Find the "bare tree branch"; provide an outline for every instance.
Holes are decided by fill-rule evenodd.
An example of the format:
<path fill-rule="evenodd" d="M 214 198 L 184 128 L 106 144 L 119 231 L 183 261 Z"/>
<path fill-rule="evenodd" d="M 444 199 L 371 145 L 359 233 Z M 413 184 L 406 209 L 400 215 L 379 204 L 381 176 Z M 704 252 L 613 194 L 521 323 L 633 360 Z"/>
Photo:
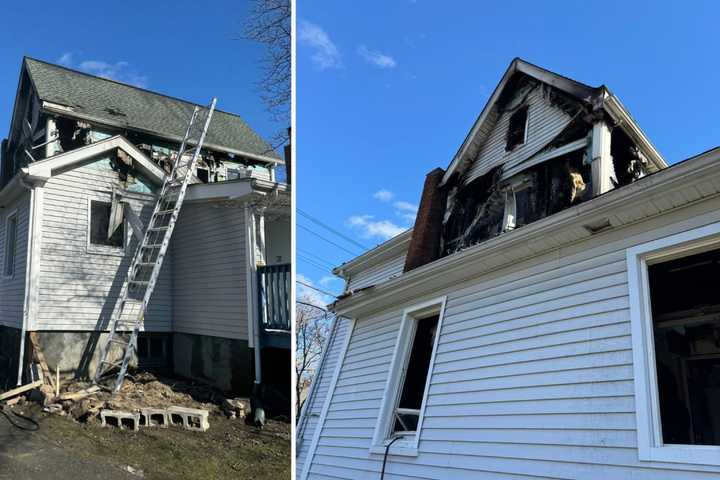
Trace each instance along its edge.
<path fill-rule="evenodd" d="M 317 373 L 318 365 L 324 345 L 328 336 L 333 315 L 320 307 L 315 307 L 301 297 L 296 304 L 296 320 L 295 324 L 296 336 L 296 356 L 295 360 L 296 380 L 296 413 L 300 412 L 306 392 Z"/>
<path fill-rule="evenodd" d="M 243 35 L 245 39 L 255 41 L 265 45 L 265 54 L 261 62 L 263 67 L 264 73 L 258 85 L 261 91 L 261 98 L 276 122 L 282 123 L 283 127 L 272 137 L 271 144 L 279 146 L 285 144 L 289 141 L 287 127 L 290 123 L 291 85 L 291 5 L 290 0 L 254 0 Z"/>

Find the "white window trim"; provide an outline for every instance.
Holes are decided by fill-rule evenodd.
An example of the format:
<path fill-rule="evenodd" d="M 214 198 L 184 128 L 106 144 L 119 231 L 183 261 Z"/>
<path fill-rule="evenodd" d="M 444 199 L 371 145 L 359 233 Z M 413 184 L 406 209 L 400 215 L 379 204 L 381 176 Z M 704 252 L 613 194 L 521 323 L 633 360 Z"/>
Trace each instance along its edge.
<path fill-rule="evenodd" d="M 648 278 L 648 265 L 663 262 L 720 247 L 720 222 L 670 236 L 633 247 L 627 250 L 628 279 L 631 323 L 638 447 L 640 461 L 651 461 L 720 466 L 720 446 L 662 444 L 662 437 L 654 341 Z"/>
<path fill-rule="evenodd" d="M 18 237 L 19 220 L 18 209 L 14 209 L 6 216 L 5 225 L 5 233 L 4 240 L 2 274 L 3 279 L 8 280 L 14 279 L 16 270 L 14 263 L 16 262 L 16 256 Z M 14 251 L 10 254 L 13 264 L 13 270 L 12 274 L 8 275 L 5 273 L 7 269 L 8 254 L 7 250 L 8 244 L 8 229 L 11 218 L 15 218 L 16 225 L 14 234 L 15 238 L 13 243 Z"/>
<path fill-rule="evenodd" d="M 97 198 L 88 197 L 87 202 L 87 217 L 86 240 L 86 249 L 87 253 L 108 255 L 124 257 L 131 237 L 128 234 L 128 229 L 129 227 L 127 219 L 123 216 L 123 247 L 113 247 L 105 245 L 91 244 L 91 206 L 93 201 L 105 203 L 111 203 L 111 199 L 105 200 Z M 127 202 L 123 208 L 131 208 Z"/>
<path fill-rule="evenodd" d="M 406 363 L 409 359 L 410 349 L 418 319 L 437 314 L 439 317 L 419 416 L 416 433 L 399 439 L 393 443 L 389 453 L 394 455 L 417 456 L 420 436 L 424 419 L 428 394 L 443 322 L 447 297 L 445 296 L 405 308 L 403 315 L 384 391 L 383 398 L 370 449 L 370 453 L 384 454 L 387 446 L 395 439 L 390 436 L 390 430 L 393 424 L 392 420 L 404 378 Z"/>

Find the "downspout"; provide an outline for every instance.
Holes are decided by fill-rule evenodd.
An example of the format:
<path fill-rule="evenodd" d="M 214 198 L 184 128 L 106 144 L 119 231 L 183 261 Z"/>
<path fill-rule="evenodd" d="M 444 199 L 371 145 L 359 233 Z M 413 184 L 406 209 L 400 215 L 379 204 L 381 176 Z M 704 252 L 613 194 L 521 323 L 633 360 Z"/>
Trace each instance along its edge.
<path fill-rule="evenodd" d="M 26 267 L 25 290 L 22 323 L 18 366 L 17 385 L 22 386 L 22 374 L 24 361 L 25 345 L 29 318 L 30 300 L 30 289 L 32 260 L 33 258 L 32 254 L 33 250 L 32 245 L 35 220 L 35 191 L 33 186 L 27 183 L 23 177 L 19 177 L 20 184 L 30 192 L 30 201 L 28 219 L 28 238 L 26 250 L 26 258 L 27 256 Z"/>

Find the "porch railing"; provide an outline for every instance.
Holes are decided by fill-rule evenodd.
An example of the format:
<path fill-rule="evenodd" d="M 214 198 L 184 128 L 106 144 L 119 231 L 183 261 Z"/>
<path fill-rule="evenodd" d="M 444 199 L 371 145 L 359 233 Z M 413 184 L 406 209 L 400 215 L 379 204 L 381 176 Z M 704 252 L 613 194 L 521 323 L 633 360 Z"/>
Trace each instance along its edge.
<path fill-rule="evenodd" d="M 290 264 L 277 265 L 261 266 L 257 268 L 258 301 L 259 319 L 264 331 L 290 331 Z"/>

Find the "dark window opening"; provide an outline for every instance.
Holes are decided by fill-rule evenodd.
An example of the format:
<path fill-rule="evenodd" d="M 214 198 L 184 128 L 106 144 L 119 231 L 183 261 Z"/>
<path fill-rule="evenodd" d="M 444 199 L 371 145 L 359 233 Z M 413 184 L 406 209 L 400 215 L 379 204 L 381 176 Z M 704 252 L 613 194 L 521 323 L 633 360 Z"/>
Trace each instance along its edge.
<path fill-rule="evenodd" d="M 720 445 L 720 293 L 715 282 L 720 278 L 720 248 L 649 266 L 648 271 L 654 334 L 658 388 L 663 444 Z"/>
<path fill-rule="evenodd" d="M 525 143 L 526 130 L 528 111 L 527 105 L 519 108 L 510 116 L 508 130 L 507 134 L 506 151 L 511 151 L 519 145 Z"/>
<path fill-rule="evenodd" d="M 417 320 L 416 330 L 413 340 L 397 408 L 394 413 L 393 428 L 393 433 L 411 433 L 416 431 L 425 389 L 429 373 L 429 368 L 434 345 L 439 316 L 435 315 L 424 319 Z"/>
<path fill-rule="evenodd" d="M 197 168 L 196 171 L 196 175 L 200 181 L 201 180 L 204 184 L 209 182 L 209 169 Z"/>
<path fill-rule="evenodd" d="M 91 244 L 115 247 L 122 247 L 124 236 L 124 222 L 121 222 L 115 230 L 110 238 L 108 238 L 108 230 L 111 212 L 111 205 L 109 202 L 91 201 L 90 236 L 90 242 Z"/>

